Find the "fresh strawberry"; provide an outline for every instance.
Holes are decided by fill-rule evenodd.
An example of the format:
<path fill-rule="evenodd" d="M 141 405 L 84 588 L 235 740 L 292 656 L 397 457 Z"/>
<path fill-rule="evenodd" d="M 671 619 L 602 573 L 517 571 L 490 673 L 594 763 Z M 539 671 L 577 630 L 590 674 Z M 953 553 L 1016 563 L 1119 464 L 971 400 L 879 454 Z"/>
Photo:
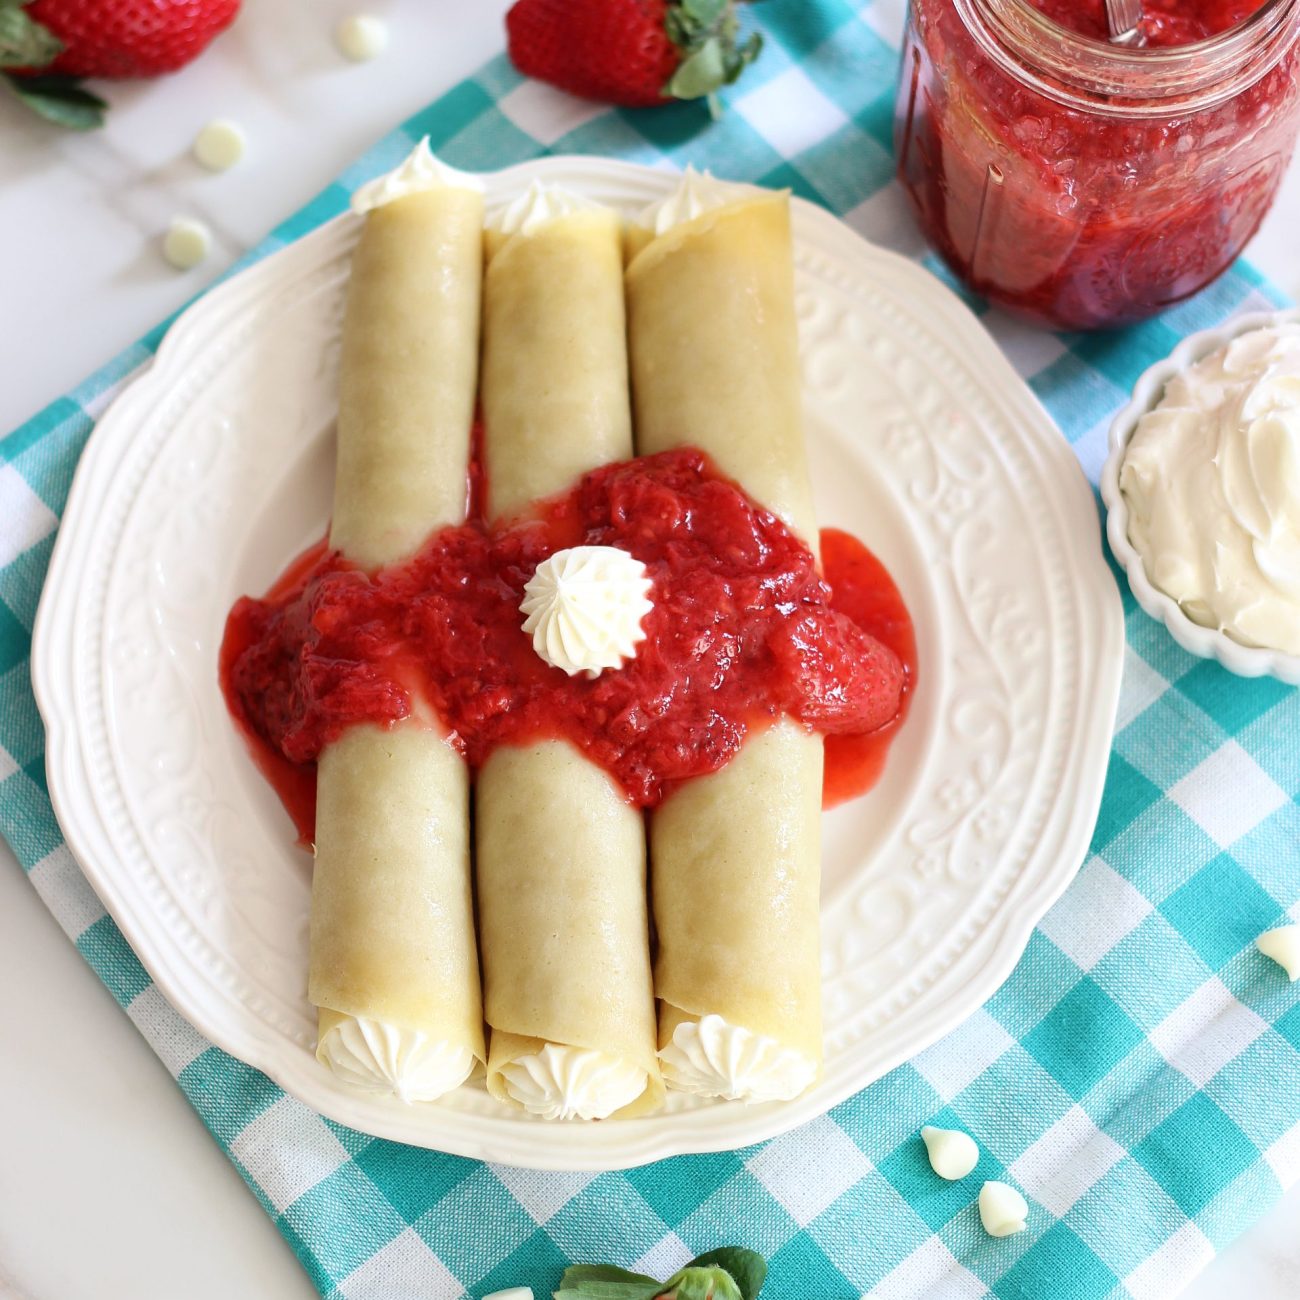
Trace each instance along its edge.
<path fill-rule="evenodd" d="M 517 0 L 506 16 L 509 56 L 520 71 L 583 97 L 634 107 L 656 105 L 672 99 L 708 98 L 713 105 L 716 90 L 734 81 L 759 52 L 762 38 L 756 32 L 741 44 L 734 0 Z"/>
<path fill-rule="evenodd" d="M 179 69 L 198 55 L 237 15 L 240 0 L 32 0 L 25 8 L 26 17 L 53 35 L 63 46 L 55 58 L 41 69 L 42 73 L 105 78 L 149 77 Z"/>
<path fill-rule="evenodd" d="M 235 18 L 241 0 L 0 0 L 0 64 L 19 96 L 46 117 L 73 127 L 98 125 L 104 104 L 76 83 L 79 77 L 127 78 L 152 76 L 179 69 L 198 55 Z"/>

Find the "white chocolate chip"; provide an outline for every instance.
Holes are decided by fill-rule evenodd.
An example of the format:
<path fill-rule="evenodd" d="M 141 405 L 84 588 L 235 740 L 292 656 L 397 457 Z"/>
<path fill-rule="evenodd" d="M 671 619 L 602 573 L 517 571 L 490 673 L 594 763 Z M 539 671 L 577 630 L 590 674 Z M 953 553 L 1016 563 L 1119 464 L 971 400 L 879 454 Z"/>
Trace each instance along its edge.
<path fill-rule="evenodd" d="M 365 62 L 374 59 L 387 47 L 389 33 L 387 23 L 376 14 L 358 13 L 345 18 L 335 27 L 334 38 L 336 48 L 347 59 L 354 62 Z"/>
<path fill-rule="evenodd" d="M 935 1173 L 946 1180 L 957 1180 L 965 1177 L 974 1169 L 979 1160 L 979 1148 L 973 1139 L 963 1131 L 941 1129 L 926 1125 L 919 1133 L 926 1146 L 930 1164 Z"/>
<path fill-rule="evenodd" d="M 978 1200 L 979 1215 L 985 1231 L 995 1237 L 1003 1237 L 1024 1231 L 1029 1209 L 1026 1200 L 1015 1188 L 999 1181 L 986 1181 L 981 1189 Z"/>
<path fill-rule="evenodd" d="M 1260 935 L 1256 941 L 1256 946 L 1261 953 L 1279 964 L 1285 971 L 1290 981 L 1300 980 L 1300 924 L 1291 924 L 1270 930 Z"/>
<path fill-rule="evenodd" d="M 242 129 L 232 120 L 217 118 L 207 123 L 197 134 L 192 147 L 193 156 L 204 167 L 212 171 L 223 171 L 232 167 L 242 159 L 246 148 L 246 138 Z"/>
<path fill-rule="evenodd" d="M 211 235 L 207 226 L 196 218 L 176 217 L 172 221 L 163 239 L 162 249 L 165 259 L 178 270 L 189 270 L 201 263 L 208 254 L 211 243 Z"/>
<path fill-rule="evenodd" d="M 515 1287 L 493 1293 L 485 1297 L 484 1300 L 534 1300 L 534 1295 L 532 1289 L 525 1287 Z"/>

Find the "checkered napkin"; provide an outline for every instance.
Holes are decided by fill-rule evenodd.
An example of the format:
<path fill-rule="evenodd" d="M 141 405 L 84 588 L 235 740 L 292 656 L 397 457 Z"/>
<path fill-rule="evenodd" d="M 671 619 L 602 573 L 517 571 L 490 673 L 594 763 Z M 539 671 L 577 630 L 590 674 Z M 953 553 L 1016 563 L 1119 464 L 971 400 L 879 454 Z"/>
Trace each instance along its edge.
<path fill-rule="evenodd" d="M 1171 1296 L 1300 1175 L 1300 993 L 1251 945 L 1255 935 L 1300 909 L 1300 694 L 1269 680 L 1243 681 L 1185 653 L 1127 597 L 1127 666 L 1108 784 L 1090 852 L 1077 880 L 1039 926 L 1014 974 L 989 1004 L 942 1041 L 813 1123 L 762 1146 L 601 1175 L 540 1173 L 489 1165 L 372 1139 L 319 1118 L 260 1075 L 209 1045 L 166 1004 L 93 894 L 60 838 L 43 781 L 43 733 L 29 685 L 29 633 L 68 484 L 95 417 L 156 345 L 160 330 L 0 443 L 0 830 L 72 939 L 165 1062 L 325 1296 L 361 1300 L 441 1300 L 526 1283 L 547 1294 L 569 1261 L 610 1260 L 664 1277 L 699 1250 L 742 1241 L 770 1257 L 769 1300 L 839 1300 L 868 1293 L 883 1300 L 1093 1300 Z M 688 105 L 637 112 L 601 110 L 521 79 L 501 57 L 401 127 L 251 255 L 264 256 L 343 209 L 352 185 L 395 163 L 423 133 L 452 165 L 492 169 L 549 151 L 602 153 L 660 165 L 688 163 L 793 191 L 830 208 L 871 239 L 921 256 L 923 249 L 892 180 L 891 117 L 900 13 L 885 0 L 864 8 L 837 0 L 770 0 L 759 10 L 769 44 L 717 125 Z M 1106 422 L 1140 372 L 1188 332 L 1278 300 L 1250 269 L 1240 265 L 1202 295 L 1155 321 L 1109 338 L 1050 335 L 973 305 L 1059 423 L 1094 481 L 1104 455 Z M 917 1132 L 926 1123 L 968 1130 L 984 1152 L 976 1173 L 954 1185 L 931 1174 Z M 985 1177 L 1015 1183 L 1029 1199 L 1028 1231 L 999 1241 L 982 1233 L 972 1200 Z"/>

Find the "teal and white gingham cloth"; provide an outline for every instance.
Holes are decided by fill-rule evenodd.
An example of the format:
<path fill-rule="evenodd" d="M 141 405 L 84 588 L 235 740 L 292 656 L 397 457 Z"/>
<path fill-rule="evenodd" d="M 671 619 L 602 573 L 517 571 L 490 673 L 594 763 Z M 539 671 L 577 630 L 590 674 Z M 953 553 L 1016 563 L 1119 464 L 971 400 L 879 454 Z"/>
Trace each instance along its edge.
<path fill-rule="evenodd" d="M 1185 653 L 1125 595 L 1129 649 L 1107 789 L 1089 855 L 1076 882 L 1042 922 L 1014 974 L 992 1000 L 953 1034 L 821 1118 L 782 1138 L 734 1153 L 678 1158 L 622 1174 L 551 1174 L 494 1166 L 375 1140 L 325 1121 L 204 1040 L 163 1001 L 64 847 L 45 791 L 42 728 L 29 686 L 29 635 L 72 471 L 98 412 L 157 344 L 160 330 L 0 442 L 0 830 L 72 939 L 158 1052 L 325 1296 L 349 1300 L 452 1300 L 524 1283 L 547 1295 L 569 1261 L 612 1261 L 664 1277 L 699 1250 L 742 1242 L 770 1257 L 766 1300 L 977 1300 L 1090 1300 L 1170 1297 L 1300 1175 L 1300 991 L 1252 947 L 1256 934 L 1300 913 L 1300 694 L 1271 680 L 1242 680 Z M 609 112 L 522 79 L 499 57 L 395 132 L 251 254 L 262 257 L 342 210 L 352 185 L 395 163 L 423 133 L 454 166 L 492 169 L 549 151 L 601 153 L 783 186 L 828 207 L 869 238 L 919 255 L 924 251 L 892 179 L 891 134 L 897 11 L 831 0 L 770 0 L 758 9 L 769 43 L 715 125 L 695 106 Z M 1110 337 L 1061 336 L 1031 329 L 972 303 L 1059 423 L 1094 481 L 1104 454 L 1106 424 L 1139 373 L 1189 332 L 1279 300 L 1245 265 L 1158 320 Z M 976 1172 L 957 1184 L 933 1176 L 917 1133 L 924 1123 L 968 1130 L 984 1152 Z M 1020 1186 L 1031 1205 L 1027 1232 L 997 1241 L 982 1233 L 973 1201 L 985 1177 Z"/>

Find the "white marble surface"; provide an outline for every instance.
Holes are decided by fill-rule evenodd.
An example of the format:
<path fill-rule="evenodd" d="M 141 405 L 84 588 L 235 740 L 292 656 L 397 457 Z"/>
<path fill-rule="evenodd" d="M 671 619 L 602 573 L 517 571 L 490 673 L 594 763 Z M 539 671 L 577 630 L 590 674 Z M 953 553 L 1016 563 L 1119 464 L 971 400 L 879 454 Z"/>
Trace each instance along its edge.
<path fill-rule="evenodd" d="M 385 131 L 465 75 L 500 47 L 503 0 L 371 0 L 394 26 L 390 50 L 370 66 L 345 65 L 330 45 L 332 24 L 354 7 L 339 0 L 246 0 L 240 21 L 193 67 L 163 82 L 113 88 L 110 126 L 92 137 L 65 136 L 32 121 L 5 96 L 0 96 L 0 229 L 6 247 L 4 384 L 0 384 L 0 431 L 13 427 L 183 303 Z M 279 1235 L 146 1044 L 45 910 L 6 848 L 0 847 L 0 1262 L 0 1300 L 203 1300 L 240 1295 L 305 1299 L 316 1294 Z M 1290 1300 L 1300 1292 L 1300 1194 L 1299 1188 L 1209 1268 L 1186 1295 L 1203 1300 L 1238 1294 L 1257 1300 Z M 1280 202 L 1250 252 L 1259 266 L 1300 298 L 1300 167 L 1293 167 Z M 186 152 L 194 133 L 212 116 L 235 116 L 249 132 L 251 153 L 236 170 L 216 177 L 202 171 Z M 157 237 L 177 212 L 202 216 L 216 233 L 215 253 L 199 270 L 179 275 L 160 261 Z"/>

